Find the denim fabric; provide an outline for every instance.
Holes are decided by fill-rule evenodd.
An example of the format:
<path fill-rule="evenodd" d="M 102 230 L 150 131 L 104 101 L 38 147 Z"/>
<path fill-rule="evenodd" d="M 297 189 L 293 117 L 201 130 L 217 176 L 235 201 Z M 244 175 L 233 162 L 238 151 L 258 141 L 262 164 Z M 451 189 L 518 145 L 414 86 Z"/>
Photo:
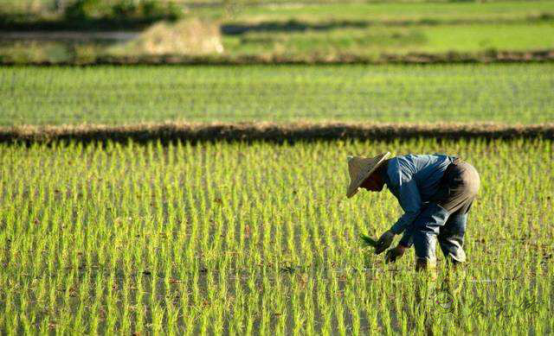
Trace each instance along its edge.
<path fill-rule="evenodd" d="M 450 229 L 448 230 L 462 239 L 447 239 L 452 242 L 456 242 L 463 247 L 463 237 L 467 220 L 467 215 L 478 192 L 480 185 L 480 179 L 478 174 L 474 167 L 469 164 L 457 159 L 445 174 L 435 194 L 430 198 L 430 202 L 423 205 L 422 212 L 431 205 L 440 205 L 442 209 L 448 211 L 452 218 L 448 226 L 441 224 Z M 423 214 L 422 219 L 419 215 L 412 225 L 407 227 L 400 242 L 405 246 L 410 247 L 413 243 L 413 234 L 417 229 L 416 221 L 427 221 L 426 218 L 430 218 L 428 214 Z M 433 207 L 431 210 L 427 210 L 427 213 L 433 211 Z M 463 259 L 460 252 L 460 260 Z M 465 218 L 459 218 L 465 215 Z M 443 237 L 447 236 L 446 232 Z M 463 225 L 464 229 L 460 229 Z"/>
<path fill-rule="evenodd" d="M 480 177 L 473 166 L 455 157 L 449 157 L 441 158 L 413 156 L 390 160 L 385 181 L 390 190 L 398 199 L 405 213 L 391 229 L 395 234 L 404 233 L 400 243 L 408 247 L 414 245 L 417 258 L 433 264 L 436 262 L 436 242 L 438 241 L 442 251 L 447 258 L 456 262 L 464 262 L 466 258 L 463 246 L 468 213 L 480 187 Z M 450 165 L 443 165 L 450 161 Z"/>
<path fill-rule="evenodd" d="M 466 228 L 468 213 L 458 212 L 451 214 L 443 229 L 442 227 L 437 238 L 442 251 L 445 257 L 450 258 L 455 261 L 460 263 L 465 262 L 466 258 L 465 251 L 463 250 L 464 236 Z"/>
<path fill-rule="evenodd" d="M 397 198 L 404 213 L 391 228 L 391 231 L 396 234 L 400 234 L 410 226 L 418 216 L 424 204 L 430 201 L 440 187 L 440 183 L 446 169 L 457 157 L 436 154 L 434 155 L 412 155 L 398 156 L 389 160 L 387 164 L 387 171 L 383 178 L 390 192 Z"/>
<path fill-rule="evenodd" d="M 463 247 L 468 215 L 469 214 L 458 211 L 452 214 L 438 204 L 429 204 L 416 220 L 411 235 L 417 258 L 429 260 L 432 264 L 436 262 L 436 242 L 438 242 L 445 257 L 459 263 L 465 262 L 466 256 Z"/>
<path fill-rule="evenodd" d="M 421 212 L 412 225 L 413 233 L 412 238 L 415 249 L 416 257 L 419 259 L 425 259 L 433 263 L 437 260 L 435 255 L 437 236 L 440 234 L 441 230 L 445 225 L 450 215 L 449 212 L 438 204 L 433 203 L 430 204 Z"/>

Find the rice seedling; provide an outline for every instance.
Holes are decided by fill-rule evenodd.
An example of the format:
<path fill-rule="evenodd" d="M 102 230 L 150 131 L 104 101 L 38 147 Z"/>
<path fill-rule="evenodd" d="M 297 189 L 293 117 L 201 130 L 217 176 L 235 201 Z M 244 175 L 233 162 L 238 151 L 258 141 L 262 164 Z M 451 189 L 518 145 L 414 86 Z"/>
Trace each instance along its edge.
<path fill-rule="evenodd" d="M 403 65 L 375 66 L 356 65 L 308 66 L 170 67 L 108 67 L 72 68 L 0 67 L 0 126 L 80 124 L 101 124 L 116 125 L 170 121 L 228 122 L 251 121 L 303 121 L 434 122 L 493 122 L 530 124 L 552 122 L 553 78 L 553 64 L 497 64 L 493 65 Z"/>
<path fill-rule="evenodd" d="M 421 139 L 389 142 L 322 142 L 275 145 L 266 143 L 173 143 L 163 147 L 158 141 L 143 145 L 110 143 L 85 145 L 72 142 L 44 145 L 0 145 L 0 200 L 0 334 L 310 334 L 552 334 L 554 261 L 552 200 L 554 187 L 553 142 L 548 140 L 489 141 L 480 139 L 442 142 Z M 463 271 L 450 272 L 439 257 L 439 277 L 434 283 L 414 272 L 413 252 L 391 266 L 365 246 L 358 235 L 377 236 L 402 213 L 394 198 L 387 192 L 379 194 L 361 193 L 353 199 L 345 199 L 346 155 L 379 153 L 388 150 L 396 154 L 439 152 L 459 155 L 475 165 L 482 177 L 482 188 L 469 220 L 466 246 L 469 262 Z"/>

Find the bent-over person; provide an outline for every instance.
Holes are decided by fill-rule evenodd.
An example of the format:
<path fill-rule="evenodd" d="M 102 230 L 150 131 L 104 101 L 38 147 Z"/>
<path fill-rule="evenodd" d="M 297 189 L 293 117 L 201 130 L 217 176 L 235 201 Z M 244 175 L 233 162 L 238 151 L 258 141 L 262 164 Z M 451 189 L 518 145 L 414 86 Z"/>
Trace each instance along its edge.
<path fill-rule="evenodd" d="M 437 240 L 446 259 L 456 265 L 464 262 L 467 258 L 463 248 L 468 213 L 479 189 L 480 179 L 475 167 L 457 157 L 439 154 L 429 155 L 407 155 L 390 158 L 390 151 L 372 158 L 348 157 L 348 165 L 351 182 L 347 190 L 347 197 L 352 198 L 360 188 L 377 192 L 381 191 L 385 185 L 398 200 L 405 213 L 378 240 L 375 253 L 380 254 L 391 245 L 395 235 L 403 234 L 399 244 L 394 248 L 387 250 L 386 262 L 394 262 L 399 258 L 413 245 L 415 249 L 416 259 L 416 270 L 435 268 L 436 264 L 435 250 Z"/>

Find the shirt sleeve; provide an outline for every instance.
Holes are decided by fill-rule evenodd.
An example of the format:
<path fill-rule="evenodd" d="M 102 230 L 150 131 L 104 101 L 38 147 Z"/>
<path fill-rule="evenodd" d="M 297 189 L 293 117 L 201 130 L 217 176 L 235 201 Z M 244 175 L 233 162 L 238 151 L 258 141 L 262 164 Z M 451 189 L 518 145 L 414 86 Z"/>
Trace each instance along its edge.
<path fill-rule="evenodd" d="M 414 226 L 408 226 L 404 232 L 404 233 L 399 243 L 405 247 L 411 247 L 413 244 L 412 236 L 414 228 L 412 227 Z"/>
<path fill-rule="evenodd" d="M 405 174 L 400 169 L 397 177 L 397 197 L 400 204 L 405 213 L 403 214 L 391 228 L 391 231 L 396 234 L 400 234 L 405 230 L 409 228 L 420 212 L 422 202 L 421 199 L 418 187 L 414 179 L 412 179 L 411 175 Z"/>

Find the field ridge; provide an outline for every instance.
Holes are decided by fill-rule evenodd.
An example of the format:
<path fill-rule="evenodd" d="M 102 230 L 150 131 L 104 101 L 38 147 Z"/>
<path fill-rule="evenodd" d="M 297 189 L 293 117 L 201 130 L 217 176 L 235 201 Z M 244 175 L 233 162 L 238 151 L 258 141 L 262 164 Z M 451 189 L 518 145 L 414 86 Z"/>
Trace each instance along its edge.
<path fill-rule="evenodd" d="M 0 128 L 0 143 L 50 143 L 60 141 L 73 141 L 86 143 L 111 141 L 116 142 L 134 141 L 139 143 L 159 140 L 164 143 L 175 141 L 261 141 L 281 143 L 283 142 L 333 140 L 386 140 L 424 138 L 447 139 L 453 140 L 474 138 L 497 139 L 554 139 L 554 123 L 547 123 L 531 125 L 510 125 L 495 123 L 377 123 L 309 122 L 287 123 L 260 122 L 250 123 L 224 123 L 220 122 L 208 123 L 167 122 L 116 126 L 97 125 L 55 126 L 21 126 Z"/>
<path fill-rule="evenodd" d="M 452 51 L 444 53 L 418 53 L 412 52 L 405 54 L 389 54 L 385 53 L 374 57 L 346 53 L 342 54 L 316 55 L 289 55 L 271 55 L 209 56 L 175 55 L 170 54 L 162 55 L 122 56 L 103 56 L 65 61 L 41 60 L 27 60 L 23 62 L 6 57 L 0 57 L 0 65 L 9 66 L 29 65 L 34 66 L 77 66 L 126 65 L 228 65 L 232 66 L 245 65 L 329 65 L 348 64 L 352 65 L 359 64 L 375 65 L 388 64 L 441 64 L 464 63 L 515 63 L 554 62 L 554 48 L 545 50 L 524 51 L 492 50 L 477 53 Z"/>

